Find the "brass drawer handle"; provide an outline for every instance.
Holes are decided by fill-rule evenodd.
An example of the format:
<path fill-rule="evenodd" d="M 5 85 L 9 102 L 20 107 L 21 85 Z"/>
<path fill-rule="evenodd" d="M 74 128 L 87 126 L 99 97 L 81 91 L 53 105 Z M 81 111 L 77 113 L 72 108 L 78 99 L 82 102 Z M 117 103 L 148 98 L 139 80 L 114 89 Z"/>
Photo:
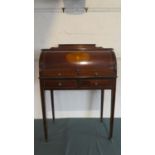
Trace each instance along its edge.
<path fill-rule="evenodd" d="M 58 86 L 62 86 L 62 83 L 60 82 L 59 81 Z"/>

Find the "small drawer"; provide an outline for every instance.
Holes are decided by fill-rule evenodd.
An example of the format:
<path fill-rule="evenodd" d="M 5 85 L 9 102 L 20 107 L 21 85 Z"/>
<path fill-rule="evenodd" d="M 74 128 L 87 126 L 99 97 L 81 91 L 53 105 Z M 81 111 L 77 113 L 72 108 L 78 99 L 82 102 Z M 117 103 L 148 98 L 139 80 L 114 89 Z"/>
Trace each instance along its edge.
<path fill-rule="evenodd" d="M 41 72 L 40 71 L 41 76 L 46 77 L 56 77 L 58 78 L 61 77 L 59 78 L 64 77 L 75 77 L 77 74 L 77 72 L 73 70 L 46 70 Z"/>
<path fill-rule="evenodd" d="M 44 80 L 44 87 L 47 89 L 55 89 L 53 88 L 57 89 L 61 89 L 64 88 L 62 89 L 76 88 L 77 87 L 77 83 L 76 80 Z"/>
<path fill-rule="evenodd" d="M 105 80 L 100 79 L 102 80 L 80 80 L 79 84 L 80 88 L 107 88 L 107 89 L 112 87 L 114 84 L 114 80 L 104 79 Z"/>
<path fill-rule="evenodd" d="M 106 69 L 102 69 L 94 70 L 96 69 L 88 70 L 84 69 L 86 70 L 79 70 L 78 73 L 80 76 L 89 77 L 110 77 L 114 75 L 113 71 L 111 70 Z"/>

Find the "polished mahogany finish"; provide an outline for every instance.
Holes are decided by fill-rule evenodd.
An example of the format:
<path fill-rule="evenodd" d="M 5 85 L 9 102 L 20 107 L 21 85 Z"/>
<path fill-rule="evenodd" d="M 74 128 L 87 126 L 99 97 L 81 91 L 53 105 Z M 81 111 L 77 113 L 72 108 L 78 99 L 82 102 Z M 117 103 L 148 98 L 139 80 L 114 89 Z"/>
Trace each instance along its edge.
<path fill-rule="evenodd" d="M 48 137 L 47 128 L 45 105 L 45 99 L 44 94 L 45 90 L 50 90 L 51 94 L 52 110 L 53 120 L 55 120 L 54 111 L 54 101 L 53 90 L 68 90 L 73 89 L 77 90 L 84 89 L 101 89 L 101 122 L 103 119 L 103 105 L 104 89 L 109 89 L 112 91 L 111 96 L 112 96 L 111 103 L 111 108 L 110 129 L 109 138 L 113 137 L 112 136 L 113 128 L 114 113 L 115 99 L 116 80 L 117 74 L 117 70 L 116 59 L 115 54 L 112 48 L 108 48 L 96 47 L 95 44 L 63 44 L 58 47 L 54 47 L 47 49 L 42 49 L 39 62 L 39 73 L 41 93 L 42 108 L 44 127 L 45 139 L 47 140 Z"/>

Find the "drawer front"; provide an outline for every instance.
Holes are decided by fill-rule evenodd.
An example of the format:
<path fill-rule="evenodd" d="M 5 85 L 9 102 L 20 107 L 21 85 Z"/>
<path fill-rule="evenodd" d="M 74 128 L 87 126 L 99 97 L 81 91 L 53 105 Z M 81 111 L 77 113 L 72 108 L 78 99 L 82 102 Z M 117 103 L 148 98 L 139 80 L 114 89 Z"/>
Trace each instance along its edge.
<path fill-rule="evenodd" d="M 115 75 L 113 71 L 113 70 L 108 69 L 110 70 L 106 69 L 98 70 L 93 69 L 95 70 L 91 69 L 93 70 L 79 70 L 78 73 L 80 76 L 91 77 L 114 77 Z"/>
<path fill-rule="evenodd" d="M 47 89 L 66 89 L 73 88 L 77 88 L 77 84 L 76 80 L 44 80 L 44 87 Z"/>
<path fill-rule="evenodd" d="M 50 71 L 47 70 L 45 71 L 40 72 L 41 77 L 61 77 L 59 78 L 64 77 L 75 77 L 77 74 L 77 72 L 73 70 L 48 70 Z"/>
<path fill-rule="evenodd" d="M 108 89 L 112 88 L 112 87 L 115 83 L 114 84 L 114 80 L 110 79 L 111 80 L 106 79 L 104 80 L 80 80 L 79 85 L 80 88 L 95 88 L 93 89 L 97 88 L 95 89 L 99 88 L 103 88 Z"/>

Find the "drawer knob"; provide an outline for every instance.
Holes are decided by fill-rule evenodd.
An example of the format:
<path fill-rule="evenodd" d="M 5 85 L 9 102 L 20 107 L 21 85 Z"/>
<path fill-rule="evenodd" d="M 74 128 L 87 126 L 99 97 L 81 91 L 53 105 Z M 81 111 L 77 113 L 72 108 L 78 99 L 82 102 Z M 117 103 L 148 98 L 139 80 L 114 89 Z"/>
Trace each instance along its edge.
<path fill-rule="evenodd" d="M 95 72 L 96 77 L 98 74 L 98 72 Z"/>
<path fill-rule="evenodd" d="M 98 86 L 98 82 L 95 82 L 95 86 Z"/>
<path fill-rule="evenodd" d="M 79 73 L 80 69 L 76 69 L 77 73 Z"/>
<path fill-rule="evenodd" d="M 59 73 L 58 72 L 58 76 L 61 76 L 63 74 Z"/>
<path fill-rule="evenodd" d="M 58 86 L 62 86 L 62 83 L 60 82 L 59 81 Z"/>

